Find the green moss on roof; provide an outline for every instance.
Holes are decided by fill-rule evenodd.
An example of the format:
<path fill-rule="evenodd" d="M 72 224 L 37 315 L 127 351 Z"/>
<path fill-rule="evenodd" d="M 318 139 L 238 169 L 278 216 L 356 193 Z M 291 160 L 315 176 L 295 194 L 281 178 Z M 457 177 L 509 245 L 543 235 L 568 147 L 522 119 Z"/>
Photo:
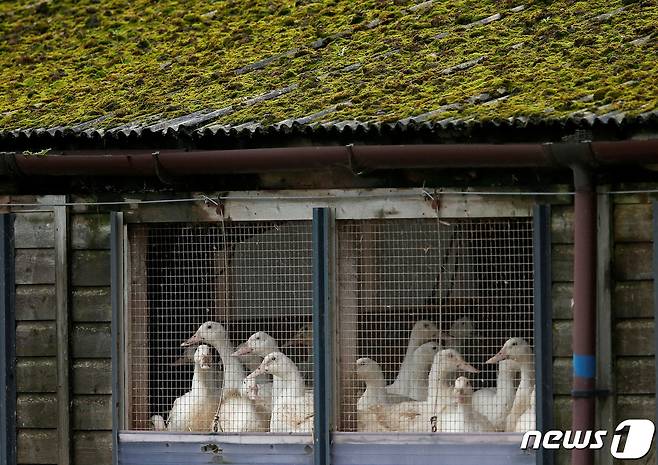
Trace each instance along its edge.
<path fill-rule="evenodd" d="M 147 1 L 12 1 L 0 3 L 0 129 L 71 125 L 103 116 L 97 127 L 111 127 L 142 118 L 167 119 L 200 110 L 233 107 L 233 111 L 211 123 L 232 125 L 254 121 L 268 124 L 306 116 L 334 106 L 335 110 L 317 121 L 394 121 L 454 104 L 431 118 L 497 119 L 518 116 L 566 116 L 578 111 L 602 114 L 617 110 L 632 115 L 658 109 L 658 6 L 655 1 L 579 1 L 439 0 L 420 3 L 406 0 L 316 1 L 309 0 Z M 292 85 L 296 87 L 278 98 L 246 104 L 245 100 Z M 502 15 L 487 24 L 471 24 L 496 14 Z M 252 71 L 248 66 L 266 59 L 266 64 Z"/>

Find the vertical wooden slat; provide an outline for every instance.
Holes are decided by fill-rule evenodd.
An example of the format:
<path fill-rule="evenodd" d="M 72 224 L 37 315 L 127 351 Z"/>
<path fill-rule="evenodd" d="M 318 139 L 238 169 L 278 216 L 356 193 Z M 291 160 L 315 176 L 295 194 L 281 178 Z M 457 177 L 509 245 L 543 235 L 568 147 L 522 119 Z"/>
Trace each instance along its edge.
<path fill-rule="evenodd" d="M 122 356 L 124 348 L 121 331 L 123 319 L 124 284 L 123 279 L 123 221 L 122 213 L 114 212 L 111 215 L 111 259 L 110 263 L 111 267 L 112 336 L 112 455 L 113 465 L 118 465 L 118 434 L 123 425 L 120 406 L 123 395 L 122 389 L 123 381 L 123 371 Z"/>
<path fill-rule="evenodd" d="M 337 241 L 340 246 L 335 249 L 338 253 L 337 269 L 340 274 L 338 281 L 336 301 L 336 313 L 338 317 L 338 333 L 336 337 L 339 354 L 339 369 L 338 376 L 341 381 L 340 390 L 337 394 L 340 402 L 336 411 L 340 420 L 340 431 L 356 431 L 356 405 L 359 395 L 355 382 L 356 374 L 355 370 L 357 357 L 355 343 L 358 337 L 358 325 L 359 311 L 357 299 L 358 295 L 357 254 L 354 246 L 356 233 L 351 229 L 339 232 Z M 353 342 L 340 343 L 340 337 Z"/>
<path fill-rule="evenodd" d="M 550 205 L 537 205 L 534 210 L 533 221 L 534 301 L 534 327 L 536 378 L 536 422 L 537 430 L 545 432 L 553 427 L 553 383 L 552 376 L 553 364 L 552 343 L 551 264 Z M 548 465 L 553 463 L 553 455 L 551 450 L 541 448 L 537 454 L 537 465 Z"/>
<path fill-rule="evenodd" d="M 58 430 L 58 465 L 67 465 L 71 462 L 70 397 L 69 333 L 69 313 L 68 296 L 69 292 L 68 265 L 68 211 L 66 206 L 55 206 L 54 211 L 55 233 L 55 282 L 56 304 L 57 364 Z M 66 196 L 57 199 L 57 203 L 66 203 Z"/>
<path fill-rule="evenodd" d="M 14 265 L 13 215 L 4 212 L 0 217 L 0 390 L 0 465 L 16 465 L 16 395 L 15 356 L 15 311 L 14 298 L 15 292 Z"/>
<path fill-rule="evenodd" d="M 148 225 L 132 225 L 130 237 L 129 270 L 129 292 L 128 313 L 126 323 L 127 348 L 126 352 L 127 384 L 130 394 L 125 400 L 127 404 L 125 411 L 131 416 L 126 418 L 126 427 L 143 429 L 150 422 L 148 413 L 142 409 L 136 409 L 135 406 L 142 406 L 149 405 L 149 381 L 148 370 L 142 369 L 143 373 L 135 379 L 130 376 L 130 367 L 147 367 L 149 362 L 149 348 L 148 331 L 144 331 L 137 337 L 130 337 L 130 330 L 133 324 L 147 325 L 149 314 L 148 300 L 146 295 L 147 283 L 146 257 L 148 248 Z"/>
<path fill-rule="evenodd" d="M 598 211 L 597 226 L 598 243 L 597 258 L 597 346 L 596 389 L 601 390 L 607 390 L 614 393 L 614 377 L 612 345 L 613 337 L 613 325 L 611 295 L 611 260 L 613 243 L 610 198 L 605 187 L 600 187 L 599 191 L 597 213 Z M 613 431 L 616 425 L 615 420 L 615 395 L 597 397 L 596 421 L 597 430 Z M 613 456 L 607 451 L 603 449 L 595 452 L 595 460 L 602 465 L 613 465 Z"/>

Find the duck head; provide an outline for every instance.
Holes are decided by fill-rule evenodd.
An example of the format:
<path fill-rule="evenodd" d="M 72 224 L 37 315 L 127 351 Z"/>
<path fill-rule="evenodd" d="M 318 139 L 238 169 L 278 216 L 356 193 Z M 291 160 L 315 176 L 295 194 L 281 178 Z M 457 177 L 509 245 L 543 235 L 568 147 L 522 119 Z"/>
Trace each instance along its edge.
<path fill-rule="evenodd" d="M 365 357 L 359 358 L 356 362 L 356 370 L 358 378 L 363 381 L 375 381 L 384 379 L 383 374 L 381 368 L 378 363 L 371 359 L 372 358 Z"/>
<path fill-rule="evenodd" d="M 454 389 L 453 391 L 457 400 L 458 404 L 465 404 L 469 402 L 471 398 L 473 393 L 473 389 L 469 379 L 463 376 L 460 376 L 455 380 Z"/>
<path fill-rule="evenodd" d="M 439 368 L 444 372 L 461 371 L 472 373 L 477 373 L 480 371 L 465 361 L 461 355 L 455 349 L 445 349 L 440 351 L 435 355 L 433 363 L 433 370 L 435 366 Z"/>
<path fill-rule="evenodd" d="M 242 356 L 252 354 L 264 357 L 270 353 L 278 350 L 278 345 L 275 339 L 265 332 L 260 331 L 251 335 L 246 342 L 233 353 L 234 356 Z"/>
<path fill-rule="evenodd" d="M 207 344 L 213 344 L 213 342 L 226 340 L 227 336 L 225 327 L 219 323 L 211 321 L 207 321 L 198 328 L 194 335 L 181 344 L 182 347 L 186 347 L 198 344 L 206 343 Z"/>
<path fill-rule="evenodd" d="M 414 352 L 415 361 L 419 365 L 426 366 L 428 370 L 430 366 L 435 356 L 442 348 L 440 344 L 436 342 L 427 342 L 418 347 Z"/>
<path fill-rule="evenodd" d="M 197 348 L 194 354 L 194 359 L 195 365 L 199 366 L 202 369 L 210 369 L 212 362 L 212 354 L 210 346 L 204 344 L 200 344 Z"/>
<path fill-rule="evenodd" d="M 433 340 L 451 340 L 452 338 L 438 329 L 434 323 L 428 320 L 419 320 L 414 325 L 411 332 L 410 339 L 412 341 L 418 346 L 426 342 Z"/>
<path fill-rule="evenodd" d="M 532 350 L 528 343 L 523 338 L 514 337 L 507 340 L 497 354 L 490 358 L 484 363 L 496 363 L 508 359 L 513 360 L 519 363 L 531 363 L 533 354 Z"/>
<path fill-rule="evenodd" d="M 253 377 L 265 374 L 269 374 L 285 379 L 289 373 L 296 369 L 293 362 L 285 355 L 282 352 L 276 351 L 266 355 L 259 367 L 251 373 L 248 377 Z"/>

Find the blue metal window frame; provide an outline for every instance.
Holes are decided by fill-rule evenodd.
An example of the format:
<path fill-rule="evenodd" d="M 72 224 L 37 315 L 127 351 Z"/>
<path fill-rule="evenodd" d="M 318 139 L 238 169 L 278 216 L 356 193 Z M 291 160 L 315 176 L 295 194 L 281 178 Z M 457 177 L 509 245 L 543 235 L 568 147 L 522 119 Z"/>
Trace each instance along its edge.
<path fill-rule="evenodd" d="M 552 337 L 552 308 L 551 291 L 552 287 L 551 272 L 551 212 L 550 205 L 539 204 L 534 207 L 533 216 L 534 307 L 534 331 L 536 376 L 535 380 L 536 390 L 536 422 L 537 430 L 544 432 L 553 428 L 553 379 L 552 372 L 553 368 Z M 537 451 L 536 460 L 538 465 L 549 465 L 553 463 L 553 451 L 541 448 Z"/>
<path fill-rule="evenodd" d="M 15 363 L 16 358 L 15 349 L 16 344 L 15 333 L 15 272 L 14 249 L 14 214 L 0 214 L 0 284 L 1 288 L 0 307 L 0 385 L 2 389 L 0 393 L 0 465 L 15 465 L 17 457 L 16 446 L 16 386 Z"/>

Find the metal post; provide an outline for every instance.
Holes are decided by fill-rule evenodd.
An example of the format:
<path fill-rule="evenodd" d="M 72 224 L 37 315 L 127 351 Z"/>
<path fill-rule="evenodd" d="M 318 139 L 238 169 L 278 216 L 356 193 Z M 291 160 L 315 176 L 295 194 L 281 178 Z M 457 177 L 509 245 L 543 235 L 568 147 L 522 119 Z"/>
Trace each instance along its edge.
<path fill-rule="evenodd" d="M 313 432 L 314 452 L 314 465 L 329 465 L 331 461 L 330 434 L 333 400 L 333 386 L 331 344 L 331 311 L 330 260 L 331 254 L 329 236 L 330 212 L 329 208 L 314 208 L 313 213 L 312 239 L 313 245 L 313 341 L 314 377 L 314 428 Z"/>
<path fill-rule="evenodd" d="M 15 296 L 13 219 L 13 214 L 0 214 L 0 389 L 0 451 L 0 465 L 16 465 L 16 412 L 15 345 L 15 307 L 14 302 Z"/>
<path fill-rule="evenodd" d="M 552 316 L 551 293 L 551 244 L 550 227 L 551 211 L 549 205 L 535 205 L 533 219 L 534 302 L 534 328 L 536 379 L 536 422 L 537 430 L 545 432 L 553 428 L 553 391 L 552 372 L 553 368 L 552 357 Z M 536 464 L 541 465 L 548 465 L 553 463 L 553 451 L 541 447 L 537 452 Z"/>
<path fill-rule="evenodd" d="M 576 190 L 575 201 L 574 276 L 574 311 L 572 345 L 573 351 L 572 431 L 585 431 L 594 429 L 595 419 L 596 329 L 596 271 L 597 238 L 596 230 L 597 220 L 597 201 L 590 175 L 584 167 L 574 166 L 574 177 Z M 588 448 L 572 450 L 572 465 L 594 465 L 594 451 Z"/>
<path fill-rule="evenodd" d="M 122 324 L 123 300 L 123 266 L 122 262 L 123 244 L 123 213 L 111 212 L 111 293 L 112 315 L 112 356 L 111 360 L 112 368 L 112 453 L 113 465 L 119 465 L 118 435 L 121 425 L 120 403 L 122 396 L 122 386 L 121 357 L 123 348 L 120 329 Z"/>

